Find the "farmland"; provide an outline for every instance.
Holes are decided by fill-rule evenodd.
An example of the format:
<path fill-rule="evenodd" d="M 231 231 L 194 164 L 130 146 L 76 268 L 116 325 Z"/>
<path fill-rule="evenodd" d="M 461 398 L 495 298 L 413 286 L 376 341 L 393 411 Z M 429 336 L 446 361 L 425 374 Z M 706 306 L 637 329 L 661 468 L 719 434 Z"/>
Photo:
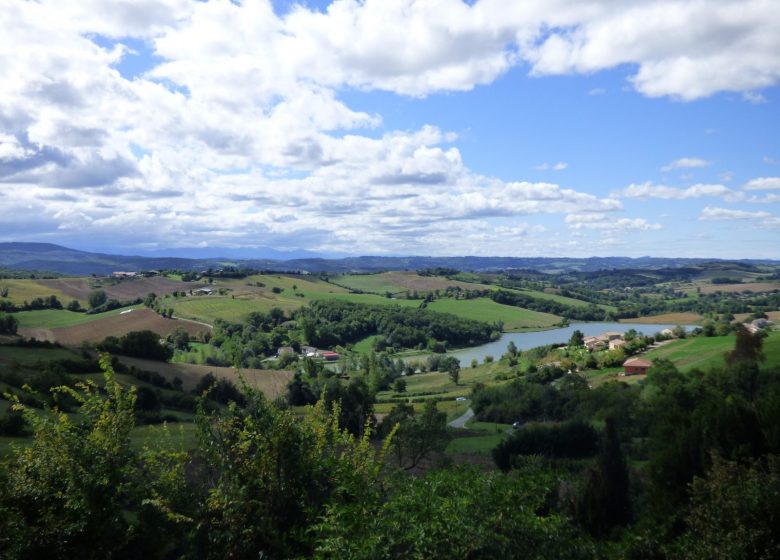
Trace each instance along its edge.
<path fill-rule="evenodd" d="M 725 365 L 724 354 L 734 348 L 735 342 L 735 337 L 731 335 L 718 337 L 698 337 L 674 341 L 659 348 L 646 353 L 644 357 L 651 360 L 662 358 L 669 359 L 682 371 L 688 371 L 695 368 L 702 369 L 707 369 L 711 367 L 721 367 Z M 768 367 L 780 364 L 780 331 L 772 331 L 764 340 L 763 349 L 766 359 L 764 365 Z"/>
<path fill-rule="evenodd" d="M 171 382 L 177 376 L 183 381 L 183 390 L 192 390 L 202 377 L 210 373 L 219 378 L 224 378 L 238 385 L 243 381 L 248 385 L 261 391 L 270 399 L 283 395 L 286 389 L 287 384 L 292 378 L 293 372 L 286 370 L 237 369 L 228 367 L 159 362 L 128 357 L 121 357 L 119 361 L 128 366 L 133 366 L 141 370 L 157 372 Z"/>
<path fill-rule="evenodd" d="M 439 290 L 443 291 L 450 287 L 455 287 L 464 290 L 486 289 L 488 286 L 477 284 L 472 284 L 456 280 L 451 280 L 438 276 L 424 276 L 411 272 L 384 272 L 376 274 L 352 275 L 342 275 L 333 277 L 332 282 L 339 285 L 345 286 L 353 290 L 383 294 L 387 292 L 396 294 L 407 291 L 412 292 L 416 291 L 422 294 Z"/>
<path fill-rule="evenodd" d="M 54 341 L 66 345 L 78 345 L 85 341 L 90 342 L 98 342 L 109 336 L 121 336 L 131 331 L 150 330 L 162 336 L 166 336 L 179 326 L 194 336 L 207 330 L 206 326 L 188 321 L 164 318 L 152 311 L 144 308 L 136 309 L 131 309 L 117 310 L 109 314 L 93 315 L 94 320 L 74 324 L 67 326 L 49 328 L 45 327 L 30 327 L 21 330 L 21 334 L 44 340 Z M 33 321 L 29 316 L 26 321 Z M 29 313 L 43 313 L 37 311 Z"/>
<path fill-rule="evenodd" d="M 700 314 L 685 312 L 683 313 L 671 313 L 635 318 L 620 320 L 623 322 L 649 324 L 670 324 L 689 325 L 699 323 L 703 318 Z"/>
<path fill-rule="evenodd" d="M 109 299 L 126 300 L 131 300 L 144 297 L 151 292 L 160 295 L 171 293 L 176 290 L 183 290 L 193 288 L 192 283 L 186 283 L 160 276 L 150 277 L 132 277 L 119 279 L 111 278 L 88 278 L 82 277 L 70 278 L 47 279 L 38 281 L 49 289 L 57 290 L 67 295 L 68 299 L 76 299 L 82 302 L 86 301 L 89 293 L 96 289 L 103 290 Z"/>
<path fill-rule="evenodd" d="M 437 300 L 429 304 L 428 308 L 435 311 L 450 313 L 462 317 L 493 323 L 497 321 L 503 322 L 505 331 L 513 331 L 532 328 L 545 328 L 561 323 L 561 317 L 546 313 L 538 312 L 497 303 L 487 298 L 477 298 L 468 300 L 445 299 Z"/>
<path fill-rule="evenodd" d="M 4 300 L 9 301 L 16 305 L 21 305 L 34 299 L 40 297 L 46 297 L 52 295 L 56 296 L 64 304 L 74 298 L 64 291 L 52 286 L 46 284 L 47 280 L 15 279 L 0 279 L 0 289 L 7 288 L 8 292 L 7 296 L 0 299 L 0 301 Z"/>

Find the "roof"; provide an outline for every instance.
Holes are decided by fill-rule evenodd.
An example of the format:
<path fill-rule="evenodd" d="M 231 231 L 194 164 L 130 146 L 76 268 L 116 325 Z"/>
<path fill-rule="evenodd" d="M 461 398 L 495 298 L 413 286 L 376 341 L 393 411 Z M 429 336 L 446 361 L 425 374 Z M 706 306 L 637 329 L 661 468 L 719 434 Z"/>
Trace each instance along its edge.
<path fill-rule="evenodd" d="M 652 361 L 640 358 L 629 358 L 624 362 L 623 366 L 642 367 L 652 367 Z"/>

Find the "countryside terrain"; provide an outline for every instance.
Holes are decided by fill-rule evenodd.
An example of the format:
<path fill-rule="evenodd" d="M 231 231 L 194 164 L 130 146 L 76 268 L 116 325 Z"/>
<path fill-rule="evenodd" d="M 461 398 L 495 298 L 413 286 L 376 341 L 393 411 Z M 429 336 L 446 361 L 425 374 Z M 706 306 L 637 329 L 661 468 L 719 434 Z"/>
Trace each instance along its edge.
<path fill-rule="evenodd" d="M 8 269 L 0 277 L 0 461 L 18 460 L 36 449 L 44 426 L 77 424 L 90 417 L 80 394 L 96 401 L 133 390 L 132 425 L 127 428 L 127 454 L 178 451 L 181 462 L 208 452 L 201 446 L 213 436 L 203 419 L 236 418 L 255 405 L 284 425 L 286 413 L 305 431 L 331 413 L 334 424 L 379 453 L 382 438 L 396 438 L 383 461 L 401 472 L 444 476 L 454 464 L 484 472 L 531 471 L 570 478 L 578 485 L 572 498 L 584 508 L 598 491 L 588 477 L 605 471 L 604 447 L 618 441 L 625 472 L 654 481 L 667 469 L 682 469 L 673 451 L 655 452 L 671 441 L 664 427 L 683 421 L 675 391 L 698 391 L 709 404 L 724 396 L 717 387 L 742 387 L 731 372 L 754 376 L 744 406 L 764 412 L 753 421 L 762 427 L 775 414 L 771 398 L 780 359 L 780 264 L 712 261 L 672 267 L 601 270 L 581 261 L 576 269 L 544 263 L 544 270 L 426 268 L 369 272 L 266 270 L 234 264 L 201 269 L 178 268 L 69 275 L 66 266 L 57 271 Z M 550 344 L 521 350 L 511 343 L 492 356 L 461 364 L 451 352 L 494 342 L 504 334 L 538 333 L 572 325 L 628 323 L 623 333 L 606 333 L 599 341 L 578 331 Z M 600 548 L 604 523 L 621 533 L 627 524 L 568 513 L 559 503 L 554 509 Z M 686 484 L 657 493 L 659 511 L 686 511 Z M 624 375 L 624 362 L 631 357 L 649 361 L 650 368 L 637 375 Z M 707 461 L 686 466 L 681 481 L 703 475 L 712 466 Z M 637 517 L 650 515 L 638 501 L 623 503 Z M 692 424 L 682 431 L 692 438 L 698 429 Z M 769 435 L 759 445 L 773 449 Z M 670 531 L 665 539 L 683 538 Z"/>

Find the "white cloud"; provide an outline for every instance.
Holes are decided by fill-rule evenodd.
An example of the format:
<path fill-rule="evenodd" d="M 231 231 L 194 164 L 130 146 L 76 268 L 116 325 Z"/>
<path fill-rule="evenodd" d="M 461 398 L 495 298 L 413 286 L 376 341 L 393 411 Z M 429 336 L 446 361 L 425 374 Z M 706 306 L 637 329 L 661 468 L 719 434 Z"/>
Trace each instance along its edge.
<path fill-rule="evenodd" d="M 549 163 L 546 162 L 536 166 L 535 167 L 536 170 L 550 170 L 559 171 L 564 170 L 568 167 L 568 163 L 565 162 Z"/>
<path fill-rule="evenodd" d="M 775 190 L 780 189 L 780 177 L 760 177 L 749 181 L 742 187 L 746 190 Z"/>
<path fill-rule="evenodd" d="M 707 206 L 702 211 L 698 220 L 709 221 L 746 221 L 753 222 L 758 227 L 765 229 L 771 229 L 780 228 L 780 218 L 764 211 L 753 212 L 740 210 L 728 209 Z"/>
<path fill-rule="evenodd" d="M 98 0 L 0 1 L 0 179 L 4 183 L 0 220 L 7 234 L 115 239 L 134 243 L 306 246 L 357 252 L 455 251 L 458 246 L 487 247 L 502 234 L 535 239 L 537 251 L 563 241 L 527 225 L 524 217 L 536 214 L 598 215 L 600 220 L 569 222 L 574 229 L 656 229 L 661 226 L 638 219 L 604 219 L 605 214 L 623 210 L 621 201 L 577 191 L 558 184 L 500 180 L 471 171 L 449 133 L 428 125 L 409 131 L 375 132 L 383 117 L 354 109 L 338 96 L 342 88 L 379 89 L 414 96 L 469 89 L 491 82 L 513 67 L 529 63 L 532 74 L 589 73 L 626 64 L 635 64 L 634 85 L 644 95 L 668 95 L 689 99 L 722 91 L 754 92 L 779 80 L 777 34 L 773 33 L 771 7 L 757 1 L 685 6 L 666 0 L 620 5 L 608 1 L 532 0 L 527 2 L 438 0 L 336 0 L 322 13 L 298 6 L 281 18 L 267 0 L 224 1 L 144 0 L 117 3 Z M 116 68 L 130 53 L 128 39 L 142 40 L 149 68 L 132 78 L 123 77 Z M 678 75 L 681 58 L 698 65 L 689 75 Z M 543 164 L 552 171 L 566 169 L 566 162 Z M 652 74 L 666 64 L 671 73 Z"/>
<path fill-rule="evenodd" d="M 662 167 L 661 170 L 665 172 L 677 169 L 686 169 L 707 167 L 712 164 L 712 162 L 699 158 L 680 158 Z"/>
<path fill-rule="evenodd" d="M 575 230 L 590 229 L 610 232 L 625 231 L 649 231 L 662 229 L 663 225 L 655 223 L 650 223 L 646 220 L 642 218 L 616 218 L 601 214 L 568 214 L 564 220 L 568 227 Z"/>
<path fill-rule="evenodd" d="M 730 202 L 735 202 L 743 199 L 743 193 L 737 192 L 719 184 L 696 184 L 686 188 L 678 188 L 661 185 L 657 185 L 650 182 L 639 184 L 632 184 L 625 188 L 614 192 L 612 196 L 628 198 L 653 198 L 667 200 L 684 200 L 705 197 L 720 197 Z"/>
<path fill-rule="evenodd" d="M 592 88 L 592 89 L 588 91 L 588 95 L 595 96 L 602 95 L 606 94 L 606 89 L 602 88 Z"/>

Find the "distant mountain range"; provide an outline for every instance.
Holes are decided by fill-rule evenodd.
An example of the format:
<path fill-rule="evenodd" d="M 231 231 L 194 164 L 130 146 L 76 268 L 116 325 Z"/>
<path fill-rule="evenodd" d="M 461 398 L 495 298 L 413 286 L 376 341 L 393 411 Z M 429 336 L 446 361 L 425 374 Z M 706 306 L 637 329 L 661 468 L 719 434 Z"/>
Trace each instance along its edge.
<path fill-rule="evenodd" d="M 161 251 L 161 256 L 130 256 L 88 252 L 45 243 L 0 242 L 0 268 L 29 271 L 52 272 L 68 275 L 106 275 L 116 271 L 134 271 L 168 269 L 178 269 L 184 271 L 230 266 L 264 270 L 322 272 L 376 272 L 386 270 L 416 270 L 441 267 L 480 272 L 504 270 L 531 270 L 545 272 L 593 271 L 615 269 L 654 269 L 672 267 L 694 266 L 719 259 L 666 258 L 644 257 L 636 258 L 618 257 L 561 258 L 478 257 L 474 256 L 452 257 L 433 257 L 419 256 L 397 257 L 368 256 L 327 259 L 298 254 L 279 252 L 277 258 L 237 258 L 235 253 L 221 256 L 196 257 L 200 249 L 185 250 L 190 257 L 174 256 L 163 256 L 163 254 L 176 254 L 177 250 Z M 762 264 L 779 264 L 776 260 L 743 260 L 738 262 L 751 265 Z M 217 250 L 209 250 L 210 255 Z"/>

